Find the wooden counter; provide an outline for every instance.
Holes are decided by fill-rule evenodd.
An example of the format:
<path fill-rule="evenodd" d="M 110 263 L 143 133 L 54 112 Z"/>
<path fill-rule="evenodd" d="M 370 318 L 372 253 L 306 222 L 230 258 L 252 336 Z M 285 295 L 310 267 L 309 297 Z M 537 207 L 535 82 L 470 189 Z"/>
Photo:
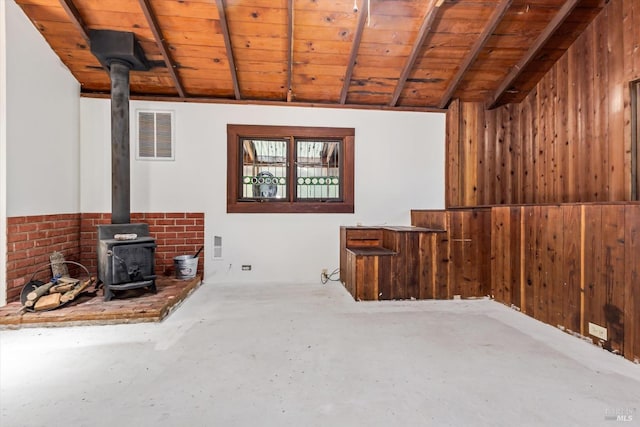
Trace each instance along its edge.
<path fill-rule="evenodd" d="M 346 288 L 356 300 L 424 299 L 435 297 L 437 276 L 435 268 L 437 264 L 431 261 L 438 247 L 436 236 L 446 231 L 439 229 L 407 226 L 353 227 L 343 226 L 340 230 L 340 278 Z"/>

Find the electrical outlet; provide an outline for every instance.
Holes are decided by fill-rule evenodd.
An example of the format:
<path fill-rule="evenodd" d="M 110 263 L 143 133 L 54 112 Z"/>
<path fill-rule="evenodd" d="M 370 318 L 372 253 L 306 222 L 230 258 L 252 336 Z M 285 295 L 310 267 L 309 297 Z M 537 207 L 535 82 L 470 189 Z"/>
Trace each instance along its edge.
<path fill-rule="evenodd" d="M 607 340 L 607 330 L 606 328 L 590 322 L 588 324 L 589 334 L 605 341 Z"/>
<path fill-rule="evenodd" d="M 242 271 L 251 271 L 252 267 L 251 265 L 242 265 Z"/>

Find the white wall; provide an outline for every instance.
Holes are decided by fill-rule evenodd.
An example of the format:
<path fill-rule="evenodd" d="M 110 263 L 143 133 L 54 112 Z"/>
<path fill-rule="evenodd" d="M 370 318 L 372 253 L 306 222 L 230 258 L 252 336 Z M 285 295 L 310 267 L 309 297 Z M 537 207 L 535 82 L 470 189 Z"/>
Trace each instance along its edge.
<path fill-rule="evenodd" d="M 7 216 L 15 216 L 79 212 L 79 84 L 54 53 L 41 35 L 13 0 L 3 1 L 6 8 L 6 138 Z"/>
<path fill-rule="evenodd" d="M 0 0 L 0 305 L 4 304 L 6 292 L 6 218 L 13 216 L 79 212 L 79 84 L 52 51 L 44 39 L 13 0 Z"/>
<path fill-rule="evenodd" d="M 339 260 L 339 225 L 369 225 L 389 224 L 409 225 L 411 208 L 444 208 L 444 114 L 358 110 L 346 110 L 239 105 L 131 102 L 131 134 L 135 134 L 134 116 L 136 108 L 176 111 L 176 160 L 171 162 L 132 161 L 131 178 L 132 212 L 167 211 L 201 211 L 205 213 L 207 254 L 205 276 L 206 282 L 262 281 L 317 282 L 322 268 L 337 269 Z M 355 146 L 355 214 L 226 214 L 226 127 L 227 123 L 303 126 L 354 127 L 356 131 Z M 109 100 L 82 98 L 81 103 L 81 212 L 110 212 L 110 137 Z M 224 261 L 211 260 L 213 235 L 223 236 Z M 252 272 L 241 271 L 241 264 L 252 264 Z"/>

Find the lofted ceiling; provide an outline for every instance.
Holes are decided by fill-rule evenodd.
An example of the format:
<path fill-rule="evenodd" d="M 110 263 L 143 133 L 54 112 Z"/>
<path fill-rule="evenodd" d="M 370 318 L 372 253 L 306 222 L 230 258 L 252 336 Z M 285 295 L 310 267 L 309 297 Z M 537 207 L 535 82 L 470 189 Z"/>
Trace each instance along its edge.
<path fill-rule="evenodd" d="M 135 0 L 15 0 L 81 85 L 83 96 L 108 96 L 110 88 L 109 75 L 90 51 L 88 31 L 98 29 L 134 32 L 153 68 L 145 72 L 131 71 L 131 98 L 211 102 L 236 102 L 428 111 L 445 108 L 452 98 L 486 103 L 490 107 L 522 99 L 600 11 L 606 0 L 136 0 Z"/>

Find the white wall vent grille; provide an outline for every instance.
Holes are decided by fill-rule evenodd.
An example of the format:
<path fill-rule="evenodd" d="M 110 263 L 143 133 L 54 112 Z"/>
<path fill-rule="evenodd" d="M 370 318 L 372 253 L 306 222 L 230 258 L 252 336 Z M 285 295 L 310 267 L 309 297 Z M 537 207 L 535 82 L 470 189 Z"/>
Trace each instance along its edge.
<path fill-rule="evenodd" d="M 137 110 L 137 159 L 146 160 L 174 160 L 174 139 L 173 135 L 174 123 L 174 113 L 171 111 L 161 111 Z"/>
<path fill-rule="evenodd" d="M 222 259 L 222 237 L 220 236 L 214 236 L 213 254 L 213 258 L 216 259 Z"/>

